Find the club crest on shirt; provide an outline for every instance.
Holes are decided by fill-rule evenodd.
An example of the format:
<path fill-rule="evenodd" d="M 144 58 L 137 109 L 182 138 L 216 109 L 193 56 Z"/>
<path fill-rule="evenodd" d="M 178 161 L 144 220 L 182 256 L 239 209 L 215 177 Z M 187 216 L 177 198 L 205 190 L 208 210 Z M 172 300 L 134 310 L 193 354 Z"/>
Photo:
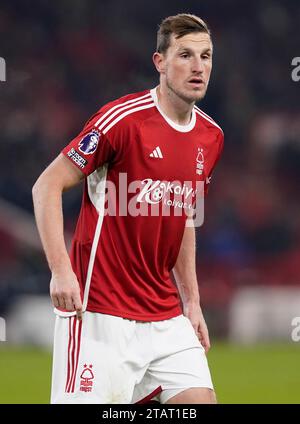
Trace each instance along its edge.
<path fill-rule="evenodd" d="M 94 130 L 82 138 L 78 145 L 80 151 L 85 154 L 87 155 L 92 154 L 96 151 L 98 144 L 100 136 L 99 132 L 96 130 Z"/>
<path fill-rule="evenodd" d="M 198 147 L 198 151 L 196 159 L 196 174 L 201 175 L 203 174 L 204 166 L 204 160 L 203 149 Z"/>

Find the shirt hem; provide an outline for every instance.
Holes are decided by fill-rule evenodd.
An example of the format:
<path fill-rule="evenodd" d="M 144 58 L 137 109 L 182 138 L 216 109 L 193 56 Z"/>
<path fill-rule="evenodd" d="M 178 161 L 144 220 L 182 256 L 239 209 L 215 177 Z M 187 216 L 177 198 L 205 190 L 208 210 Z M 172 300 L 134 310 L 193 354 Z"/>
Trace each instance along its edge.
<path fill-rule="evenodd" d="M 103 308 L 95 308 L 88 306 L 86 310 L 88 312 L 92 312 L 106 314 L 116 316 L 127 319 L 138 321 L 150 322 L 155 321 L 160 321 L 169 319 L 173 318 L 182 314 L 182 310 L 179 307 L 167 313 L 157 315 L 157 314 L 146 315 L 134 314 L 131 313 L 114 310 Z"/>

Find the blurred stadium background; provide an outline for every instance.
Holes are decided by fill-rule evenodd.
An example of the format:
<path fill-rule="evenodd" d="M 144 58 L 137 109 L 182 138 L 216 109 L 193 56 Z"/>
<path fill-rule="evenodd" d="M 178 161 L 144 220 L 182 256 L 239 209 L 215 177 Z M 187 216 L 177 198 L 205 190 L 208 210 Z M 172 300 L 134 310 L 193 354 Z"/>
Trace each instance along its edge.
<path fill-rule="evenodd" d="M 205 210 L 205 225 L 197 231 L 197 266 L 202 304 L 214 346 L 208 356 L 220 403 L 300 403 L 300 342 L 292 338 L 292 319 L 300 315 L 300 108 L 299 104 L 300 84 L 292 80 L 292 59 L 300 54 L 300 4 L 298 0 L 224 1 L 161 1 L 146 3 L 135 0 L 97 0 L 27 1 L 0 1 L 0 56 L 6 60 L 6 82 L 0 82 L 1 141 L 0 146 L 0 318 L 0 348 L 0 403 L 49 403 L 53 317 L 48 293 L 49 273 L 34 224 L 30 189 L 42 170 L 80 130 L 84 122 L 103 104 L 124 94 L 155 86 L 158 79 L 151 60 L 158 23 L 166 16 L 182 12 L 195 13 L 207 20 L 212 31 L 215 50 L 213 74 L 207 96 L 200 106 L 223 127 L 225 134 L 225 150 L 212 182 Z M 79 208 L 81 189 L 65 194 L 64 203 L 66 238 L 72 233 Z"/>

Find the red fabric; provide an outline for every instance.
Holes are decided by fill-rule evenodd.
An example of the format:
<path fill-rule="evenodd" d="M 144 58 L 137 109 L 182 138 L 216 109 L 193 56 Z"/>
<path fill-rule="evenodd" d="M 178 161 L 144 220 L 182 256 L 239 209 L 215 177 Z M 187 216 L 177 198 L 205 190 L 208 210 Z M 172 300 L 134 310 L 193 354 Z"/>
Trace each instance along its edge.
<path fill-rule="evenodd" d="M 78 365 L 78 361 L 80 350 L 81 339 L 82 321 L 78 321 L 76 317 L 69 317 L 69 331 L 68 354 L 67 378 L 65 389 L 66 393 L 74 392 L 76 376 L 77 372 Z M 77 325 L 78 327 L 78 332 L 76 336 L 76 333 Z"/>
<path fill-rule="evenodd" d="M 144 321 L 154 321 L 166 319 L 179 315 L 181 311 L 178 293 L 170 277 L 170 272 L 174 266 L 179 252 L 185 226 L 186 214 L 175 215 L 184 204 L 185 209 L 195 203 L 196 183 L 202 181 L 207 187 L 207 178 L 211 173 L 220 155 L 223 144 L 223 132 L 209 120 L 197 113 L 195 127 L 187 132 L 181 132 L 170 126 L 155 106 L 148 90 L 124 97 L 106 105 L 90 119 L 80 134 L 63 150 L 63 154 L 88 177 L 90 182 L 105 163 L 108 163 L 106 186 L 112 182 L 116 188 L 116 216 L 106 215 L 104 217 L 96 253 L 88 299 L 87 310 Z M 71 261 L 84 293 L 88 266 L 98 218 L 98 214 L 86 181 L 84 190 L 82 206 L 73 241 L 71 253 Z M 151 207 L 150 201 L 156 202 L 158 216 L 121 216 L 132 203 L 150 215 Z M 91 153 L 85 154 L 82 140 L 88 140 L 93 133 L 98 140 L 97 148 Z M 204 158 L 204 170 L 197 174 L 197 160 L 200 148 Z M 173 202 L 178 200 L 176 190 L 183 190 L 182 206 L 174 206 Z M 160 188 L 163 183 L 163 198 L 158 202 L 154 188 Z M 167 200 L 173 204 L 169 208 L 171 216 L 162 216 Z M 143 182 L 138 189 L 133 187 L 131 192 L 127 192 L 129 185 L 138 180 Z M 140 202 L 136 202 L 136 196 L 148 185 L 150 190 L 144 192 Z M 127 185 L 120 181 L 120 174 L 126 175 Z M 159 145 L 161 157 L 154 156 L 154 152 Z M 133 111 L 136 107 L 145 107 L 143 110 Z M 121 115 L 128 112 L 126 116 Z"/>
<path fill-rule="evenodd" d="M 152 401 L 152 400 L 155 396 L 161 392 L 162 392 L 162 387 L 160 386 L 155 389 L 155 390 L 145 397 L 139 401 L 134 404 L 143 404 L 155 402 L 156 401 Z"/>

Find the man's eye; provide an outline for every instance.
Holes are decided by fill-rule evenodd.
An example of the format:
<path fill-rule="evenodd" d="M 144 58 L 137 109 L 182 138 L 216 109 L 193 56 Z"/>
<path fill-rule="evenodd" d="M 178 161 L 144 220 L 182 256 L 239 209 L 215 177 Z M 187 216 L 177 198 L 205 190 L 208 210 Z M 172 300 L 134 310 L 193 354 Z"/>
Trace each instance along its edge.
<path fill-rule="evenodd" d="M 190 57 L 189 56 L 189 54 L 185 53 L 181 54 L 181 57 L 186 58 Z"/>

